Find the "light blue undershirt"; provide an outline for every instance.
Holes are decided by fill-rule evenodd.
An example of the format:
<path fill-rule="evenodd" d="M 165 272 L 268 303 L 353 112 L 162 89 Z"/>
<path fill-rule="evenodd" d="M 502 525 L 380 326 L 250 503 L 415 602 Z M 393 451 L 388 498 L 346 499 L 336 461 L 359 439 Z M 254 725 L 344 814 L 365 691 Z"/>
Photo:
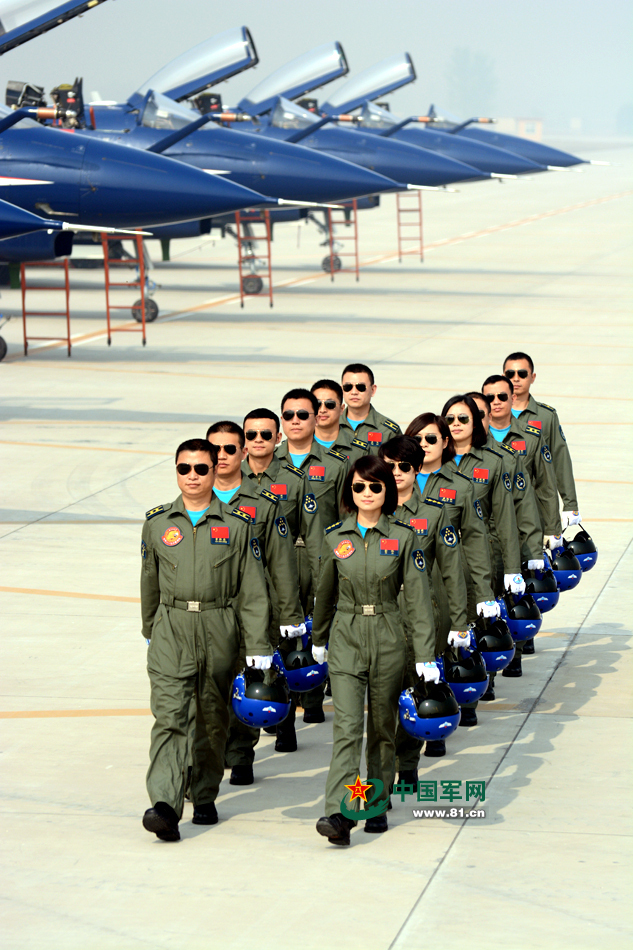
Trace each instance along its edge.
<path fill-rule="evenodd" d="M 363 526 L 359 524 L 357 524 L 359 530 L 364 540 L 368 528 Z"/>
<path fill-rule="evenodd" d="M 189 516 L 193 526 L 195 527 L 200 519 L 202 518 L 208 509 L 208 507 L 204 509 L 199 511 L 193 511 L 186 509 L 188 516 Z"/>
<path fill-rule="evenodd" d="M 352 420 L 348 416 L 347 421 L 354 431 L 358 428 L 357 427 L 366 421 L 366 419 L 360 420 Z"/>
<path fill-rule="evenodd" d="M 491 426 L 490 425 L 489 430 L 493 437 L 497 442 L 503 442 L 504 439 L 510 431 L 512 425 L 508 425 L 508 426 L 502 429 L 497 429 Z"/>
<path fill-rule="evenodd" d="M 303 462 L 309 453 L 298 454 L 289 453 L 293 464 L 296 468 L 300 468 Z"/>
<path fill-rule="evenodd" d="M 455 461 L 455 463 L 458 467 L 460 462 L 463 457 L 463 455 L 455 455 L 454 459 Z"/>
<path fill-rule="evenodd" d="M 515 418 L 519 418 L 520 414 L 521 414 L 522 410 L 512 408 L 511 410 L 512 414 Z"/>
<path fill-rule="evenodd" d="M 434 474 L 441 469 L 437 468 L 436 472 L 426 474 L 421 472 L 416 476 L 416 480 L 422 494 L 424 493 L 428 479 L 430 474 Z"/>
<path fill-rule="evenodd" d="M 237 488 L 233 489 L 224 490 L 220 490 L 215 487 L 213 489 L 214 494 L 224 503 L 228 504 L 231 499 L 236 493 L 238 490 Z"/>
<path fill-rule="evenodd" d="M 334 445 L 336 440 L 326 441 L 324 441 L 319 438 L 315 436 L 314 437 L 315 441 L 322 446 L 323 446 L 329 449 L 330 448 Z"/>

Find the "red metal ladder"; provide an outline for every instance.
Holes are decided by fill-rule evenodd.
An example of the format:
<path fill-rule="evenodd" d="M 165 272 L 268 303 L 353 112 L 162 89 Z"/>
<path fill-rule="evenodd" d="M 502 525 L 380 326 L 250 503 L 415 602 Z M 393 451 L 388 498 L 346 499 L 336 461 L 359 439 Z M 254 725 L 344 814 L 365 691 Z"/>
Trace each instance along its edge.
<path fill-rule="evenodd" d="M 335 272 L 354 272 L 357 282 L 359 278 L 358 216 L 357 201 L 356 199 L 349 203 L 345 203 L 343 210 L 343 217 L 335 218 L 336 211 L 332 209 L 327 209 L 330 253 L 329 268 L 332 282 Z M 342 241 L 353 242 L 353 250 L 345 252 L 341 251 L 334 254 L 335 244 Z M 340 234 L 334 239 L 334 227 L 338 225 L 340 227 L 351 228 L 351 233 L 344 235 Z M 341 260 L 344 257 L 353 257 L 353 263 L 351 267 L 343 268 Z"/>
<path fill-rule="evenodd" d="M 109 246 L 111 241 L 120 241 L 119 237 L 101 233 L 104 261 L 106 307 L 107 329 L 107 343 L 111 345 L 113 332 L 142 332 L 142 345 L 146 346 L 146 282 L 143 240 L 141 234 L 129 239 L 136 244 L 137 254 L 135 258 L 126 257 L 122 259 L 110 257 Z M 139 288 L 141 297 L 131 308 L 129 304 L 123 305 L 115 305 L 110 302 L 110 292 L 112 288 Z M 118 266 L 134 266 L 138 268 L 138 280 L 112 281 L 109 268 Z M 112 326 L 111 319 L 111 311 L 118 309 L 130 310 L 134 318 L 141 326 L 131 326 L 127 324 L 120 326 Z"/>
<path fill-rule="evenodd" d="M 420 261 L 424 261 L 423 252 L 423 226 L 422 191 L 413 191 L 400 192 L 396 194 L 397 212 L 397 232 L 399 261 L 402 262 L 403 253 L 413 253 L 404 250 L 404 243 L 409 242 L 419 243 Z"/>
<path fill-rule="evenodd" d="M 28 343 L 32 340 L 65 342 L 67 346 L 68 356 L 71 357 L 70 301 L 69 270 L 68 257 L 60 261 L 25 263 L 21 263 L 20 270 L 24 343 L 24 354 L 28 356 Z M 66 335 L 54 337 L 50 336 L 28 336 L 27 331 L 27 316 L 63 316 L 66 320 Z M 65 310 L 57 311 L 27 311 L 26 306 L 26 291 L 63 291 L 65 295 Z M 35 267 L 62 268 L 64 272 L 64 285 L 49 285 L 27 284 L 26 277 L 26 267 Z"/>
<path fill-rule="evenodd" d="M 240 305 L 243 309 L 245 296 L 259 295 L 264 287 L 263 282 L 256 272 L 257 260 L 264 260 L 267 268 L 269 306 L 273 307 L 272 259 L 271 248 L 271 227 L 269 209 L 261 211 L 239 212 L 235 213 L 238 254 Z M 254 225 L 264 225 L 264 233 L 257 235 L 254 230 Z M 263 241 L 265 250 L 260 249 Z"/>

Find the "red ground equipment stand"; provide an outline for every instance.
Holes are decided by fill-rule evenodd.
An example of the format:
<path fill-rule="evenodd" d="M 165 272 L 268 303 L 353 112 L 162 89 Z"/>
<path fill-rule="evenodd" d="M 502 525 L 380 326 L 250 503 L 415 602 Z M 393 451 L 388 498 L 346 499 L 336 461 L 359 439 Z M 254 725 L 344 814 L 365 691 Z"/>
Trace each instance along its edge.
<path fill-rule="evenodd" d="M 330 253 L 329 260 L 329 271 L 333 282 L 335 272 L 354 272 L 357 282 L 359 278 L 359 263 L 357 201 L 355 198 L 351 203 L 345 205 L 342 210 L 343 217 L 334 217 L 337 212 L 332 209 L 327 209 Z M 342 251 L 335 253 L 334 248 L 336 244 L 343 241 L 352 242 L 352 250 L 346 252 Z M 334 228 L 337 224 L 341 228 L 350 228 L 350 233 L 343 235 L 340 232 L 335 240 L 334 235 Z M 353 266 L 344 268 L 341 261 L 342 257 L 353 257 Z M 327 273 L 328 268 L 324 267 Z"/>
<path fill-rule="evenodd" d="M 396 194 L 397 210 L 397 232 L 399 261 L 402 262 L 404 250 L 404 243 L 409 242 L 415 242 L 419 244 L 420 256 L 420 261 L 424 261 L 423 252 L 423 224 L 422 191 L 408 191 Z"/>
<path fill-rule="evenodd" d="M 145 267 L 142 235 L 129 239 L 136 243 L 137 254 L 135 258 L 126 257 L 122 259 L 111 257 L 109 253 L 110 242 L 115 241 L 121 242 L 118 237 L 102 233 L 102 241 L 104 261 L 107 329 L 107 343 L 111 345 L 113 332 L 142 332 L 142 345 L 146 346 L 146 310 L 150 302 L 147 297 Z M 131 308 L 129 304 L 123 305 L 115 305 L 110 303 L 110 292 L 112 288 L 139 288 L 141 296 L 139 300 L 134 303 Z M 138 280 L 112 281 L 110 275 L 110 267 L 121 266 L 136 266 L 138 270 Z M 111 311 L 116 309 L 123 310 L 131 310 L 132 316 L 141 325 L 137 327 L 126 325 L 113 327 L 111 321 Z"/>
<path fill-rule="evenodd" d="M 71 339 L 69 298 L 70 294 L 69 277 L 69 262 L 67 257 L 60 261 L 21 263 L 20 269 L 24 342 L 24 354 L 28 356 L 28 343 L 32 340 L 65 342 L 67 346 L 68 356 L 71 357 Z M 27 316 L 61 316 L 66 318 L 66 335 L 57 337 L 45 336 L 27 336 Z M 27 311 L 26 306 L 26 291 L 61 291 L 65 293 L 66 310 L 56 311 Z M 62 268 L 64 272 L 64 285 L 42 285 L 26 284 L 26 267 L 35 267 Z"/>
<path fill-rule="evenodd" d="M 243 309 L 245 296 L 258 295 L 263 289 L 263 282 L 256 272 L 258 261 L 262 261 L 267 268 L 268 278 L 268 294 L 271 308 L 273 304 L 272 265 L 271 252 L 271 228 L 269 210 L 264 211 L 242 212 L 235 212 L 240 294 L 240 304 Z M 255 225 L 264 225 L 264 231 L 260 234 L 255 233 Z M 265 250 L 260 246 L 263 241 Z"/>

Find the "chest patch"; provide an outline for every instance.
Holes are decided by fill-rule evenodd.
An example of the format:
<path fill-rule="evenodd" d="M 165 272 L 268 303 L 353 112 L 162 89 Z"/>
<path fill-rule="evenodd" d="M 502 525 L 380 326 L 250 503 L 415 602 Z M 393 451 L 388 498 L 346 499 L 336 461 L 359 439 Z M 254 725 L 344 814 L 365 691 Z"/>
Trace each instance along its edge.
<path fill-rule="evenodd" d="M 504 486 L 509 493 L 512 489 L 512 481 L 510 476 L 508 472 L 502 474 L 502 479 Z"/>
<path fill-rule="evenodd" d="M 416 518 L 410 518 L 410 526 L 414 529 L 416 534 L 422 536 L 428 536 L 428 519 Z"/>
<path fill-rule="evenodd" d="M 512 449 L 520 455 L 526 455 L 527 453 L 526 443 L 525 440 L 516 440 L 511 442 Z"/>
<path fill-rule="evenodd" d="M 446 546 L 450 547 L 454 547 L 457 545 L 458 541 L 457 533 L 453 526 L 449 525 L 442 529 L 440 533 L 443 542 Z"/>
<path fill-rule="evenodd" d="M 315 497 L 314 493 L 309 493 L 304 496 L 303 504 L 303 508 L 306 513 L 312 514 L 318 512 L 318 504 Z"/>
<path fill-rule="evenodd" d="M 334 551 L 335 556 L 340 559 L 346 559 L 352 555 L 356 550 L 350 539 L 344 539 L 338 543 Z"/>
<path fill-rule="evenodd" d="M 284 516 L 275 519 L 275 524 L 278 534 L 282 537 L 287 537 L 289 533 L 287 521 Z"/>
<path fill-rule="evenodd" d="M 449 504 L 454 505 L 456 501 L 456 495 L 457 493 L 455 489 L 441 488 L 439 491 L 439 499 L 445 504 Z"/>
<path fill-rule="evenodd" d="M 230 530 L 228 526 L 211 526 L 210 540 L 212 544 L 221 544 L 228 545 L 230 538 Z"/>
<path fill-rule="evenodd" d="M 254 525 L 256 522 L 256 518 L 257 510 L 255 506 L 251 506 L 239 505 L 239 510 L 250 516 L 249 517 Z"/>
<path fill-rule="evenodd" d="M 473 481 L 477 483 L 487 484 L 489 480 L 489 469 L 479 468 L 475 468 L 473 472 Z"/>
<path fill-rule="evenodd" d="M 278 484 L 271 484 L 270 489 L 271 492 L 283 500 L 286 500 L 288 496 L 287 491 L 287 484 L 276 483 Z"/>
<path fill-rule="evenodd" d="M 380 540 L 379 548 L 381 556 L 397 556 L 399 552 L 399 543 L 398 539 L 386 539 L 384 538 Z"/>
<path fill-rule="evenodd" d="M 540 437 L 542 429 L 542 422 L 539 420 L 529 420 L 526 425 L 526 431 L 538 437 Z"/>
<path fill-rule="evenodd" d="M 308 471 L 308 479 L 311 481 L 316 481 L 323 482 L 325 479 L 325 467 L 321 466 L 311 465 Z"/>
<path fill-rule="evenodd" d="M 382 433 L 378 432 L 369 432 L 367 436 L 367 440 L 370 445 L 377 445 L 382 443 L 383 439 Z"/>
<path fill-rule="evenodd" d="M 426 566 L 423 552 L 420 550 L 415 550 L 411 553 L 415 568 L 421 572 L 424 572 Z"/>
<path fill-rule="evenodd" d="M 180 543 L 183 539 L 183 535 L 178 527 L 173 526 L 167 528 L 161 538 L 162 542 L 166 545 L 171 547 Z"/>

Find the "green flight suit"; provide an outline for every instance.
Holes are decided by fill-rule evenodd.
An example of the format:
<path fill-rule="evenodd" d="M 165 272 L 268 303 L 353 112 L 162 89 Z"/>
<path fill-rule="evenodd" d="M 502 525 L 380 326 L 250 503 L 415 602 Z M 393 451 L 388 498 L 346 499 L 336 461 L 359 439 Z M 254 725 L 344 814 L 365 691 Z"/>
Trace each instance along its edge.
<path fill-rule="evenodd" d="M 521 552 L 513 499 L 513 469 L 503 465 L 503 456 L 485 447 L 479 448 L 471 447 L 470 451 L 463 455 L 457 467 L 454 460 L 446 464 L 471 479 L 475 496 L 479 500 L 488 536 L 490 562 L 493 569 L 493 589 L 498 596 L 503 593 L 503 574 L 515 574 L 521 572 Z M 499 562 L 501 570 L 496 569 Z"/>
<path fill-rule="evenodd" d="M 449 630 L 467 630 L 467 591 L 462 564 L 458 532 L 452 523 L 449 508 L 432 498 L 423 499 L 416 482 L 411 498 L 397 509 L 393 517 L 410 525 L 414 530 L 426 561 L 435 623 L 435 653 L 440 656 L 446 648 Z M 398 771 L 417 769 L 423 742 L 409 735 L 398 720 L 396 739 L 396 766 Z M 407 665 L 402 688 L 415 685 L 418 679 L 415 670 L 415 660 L 411 640 L 410 623 L 402 593 L 398 599 L 407 641 Z M 437 574 L 442 578 L 443 583 L 437 584 Z"/>
<path fill-rule="evenodd" d="M 401 588 L 411 624 L 411 636 L 416 663 L 434 661 L 434 624 L 426 565 L 419 539 L 409 526 L 382 515 L 374 529 L 368 529 L 363 540 L 355 513 L 327 530 L 323 546 L 313 625 L 313 642 L 319 646 L 329 643 L 328 663 L 334 708 L 333 751 L 326 787 L 326 814 L 339 813 L 341 798 L 348 795 L 344 785 L 354 783 L 360 772 L 364 727 L 364 707 L 366 691 L 368 696 L 367 742 L 366 755 L 368 779 L 380 779 L 384 786 L 381 798 L 387 800 L 393 773 L 398 705 L 406 663 L 405 634 L 398 603 Z"/>
<path fill-rule="evenodd" d="M 239 651 L 241 626 L 248 655 L 269 655 L 268 628 L 268 599 L 259 546 L 250 533 L 250 519 L 241 512 L 227 514 L 216 497 L 194 528 L 179 496 L 174 503 L 149 510 L 142 532 L 141 608 L 144 636 L 150 639 L 147 667 L 151 686 L 151 707 L 155 720 L 152 730 L 147 787 L 151 803 L 166 802 L 181 816 L 183 809 L 189 733 L 188 718 L 192 697 L 196 695 L 197 715 L 203 728 L 196 731 L 190 795 L 195 804 L 207 804 L 215 800 L 224 771 L 224 751 L 228 727 L 230 690 Z"/>
<path fill-rule="evenodd" d="M 347 408 L 341 418 L 339 438 L 348 440 L 351 449 L 350 458 L 352 462 L 364 455 L 368 454 L 377 455 L 381 444 L 403 434 L 397 423 L 378 412 L 370 403 L 369 411 L 367 417 L 354 428 L 347 419 Z"/>
<path fill-rule="evenodd" d="M 564 511 L 578 511 L 578 502 L 571 457 L 564 433 L 555 409 L 547 404 L 537 402 L 530 393 L 527 406 L 516 418 L 520 426 L 526 431 L 538 436 L 549 448 L 551 454 L 557 488 L 562 500 Z M 532 424 L 534 421 L 542 423 L 540 427 Z"/>
<path fill-rule="evenodd" d="M 548 444 L 541 438 L 526 430 L 512 417 L 510 430 L 504 438 L 503 443 L 512 447 L 524 463 L 533 485 L 537 500 L 542 528 L 545 535 L 557 535 L 561 533 L 560 513 L 557 488 L 551 453 Z M 494 448 L 497 443 L 490 431 L 488 438 L 489 444 Z"/>
<path fill-rule="evenodd" d="M 521 548 L 521 563 L 531 560 L 541 559 L 543 554 L 543 534 L 537 500 L 530 476 L 524 464 L 524 457 L 518 455 L 510 446 L 503 443 L 497 443 L 490 437 L 486 449 L 488 453 L 496 454 L 501 461 L 503 468 L 511 472 L 513 488 L 512 493 L 515 515 Z M 493 566 L 493 572 L 499 573 L 503 565 L 499 565 L 500 551 L 497 557 L 497 564 Z"/>
<path fill-rule="evenodd" d="M 279 625 L 297 625 L 303 622 L 304 617 L 299 598 L 299 586 L 296 560 L 287 520 L 281 510 L 281 502 L 276 494 L 243 477 L 242 482 L 228 503 L 222 502 L 223 510 L 230 514 L 236 508 L 251 518 L 251 536 L 257 539 L 262 556 L 268 590 L 270 610 L 269 635 L 271 646 L 276 647 L 280 638 Z M 229 767 L 253 764 L 255 747 L 260 737 L 260 730 L 247 726 L 236 717 L 231 706 L 229 710 L 230 724 L 225 754 L 225 764 Z M 245 666 L 245 654 L 243 636 L 237 671 Z"/>

